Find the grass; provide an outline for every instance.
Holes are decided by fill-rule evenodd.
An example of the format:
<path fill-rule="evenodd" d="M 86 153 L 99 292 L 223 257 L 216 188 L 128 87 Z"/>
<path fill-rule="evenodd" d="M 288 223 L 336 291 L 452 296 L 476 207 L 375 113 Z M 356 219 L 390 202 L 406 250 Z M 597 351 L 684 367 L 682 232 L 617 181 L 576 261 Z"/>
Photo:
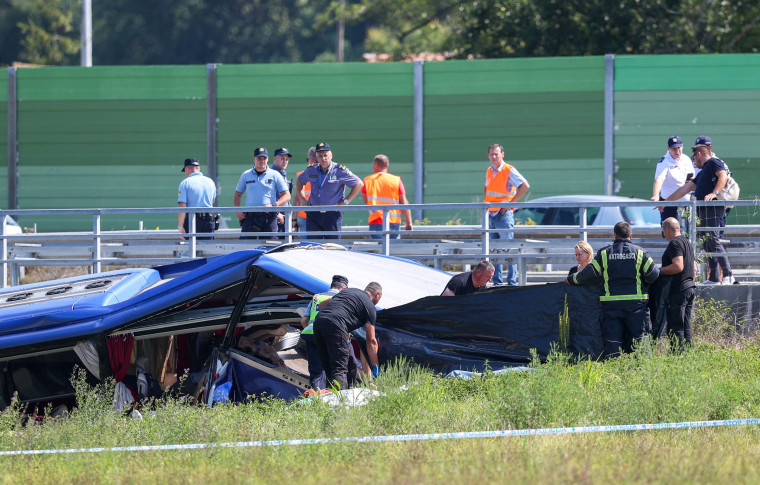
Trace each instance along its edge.
<path fill-rule="evenodd" d="M 385 370 L 377 386 L 386 395 L 361 408 L 333 408 L 318 402 L 303 404 L 273 400 L 209 409 L 170 399 L 156 401 L 154 413 L 144 411 L 144 420 L 127 419 L 110 411 L 109 386 L 94 389 L 78 387 L 80 407 L 67 419 L 48 419 L 41 425 L 22 425 L 18 410 L 9 409 L 0 415 L 0 449 L 96 447 L 331 437 L 638 423 L 760 417 L 760 347 L 754 344 L 740 350 L 703 343 L 681 355 L 652 351 L 629 355 L 603 363 L 585 361 L 573 366 L 561 355 L 544 364 L 533 363 L 534 371 L 485 376 L 467 381 L 445 379 L 403 362 Z M 321 480 L 339 483 L 366 481 L 413 483 L 445 480 L 466 483 L 494 482 L 508 476 L 510 481 L 544 480 L 595 483 L 612 480 L 633 481 L 757 481 L 760 470 L 755 461 L 760 445 L 760 428 L 751 426 L 725 429 L 654 431 L 577 435 L 376 444 L 333 444 L 290 447 L 5 457 L 3 481 L 34 480 L 90 482 L 217 482 L 240 481 L 252 483 Z"/>
<path fill-rule="evenodd" d="M 760 417 L 760 344 L 725 322 L 725 308 L 710 301 L 700 303 L 696 345 L 682 354 L 672 354 L 664 344 L 605 362 L 571 360 L 566 354 L 554 353 L 547 363 L 532 362 L 532 371 L 492 374 L 466 381 L 442 378 L 403 360 L 385 369 L 376 386 L 385 395 L 360 408 L 334 408 L 317 401 L 285 402 L 275 399 L 209 408 L 167 398 L 145 405 L 141 421 L 111 412 L 112 382 L 91 388 L 76 380 L 78 407 L 68 418 L 47 418 L 41 423 L 24 422 L 22 411 L 14 406 L 0 413 L 0 450 L 99 447 L 248 441 L 644 423 Z M 386 443 L 338 443 L 289 447 L 248 448 L 2 457 L 3 473 L 0 482 L 155 483 L 272 483 L 325 481 L 331 483 L 476 483 L 549 481 L 569 483 L 652 482 L 723 482 L 756 483 L 759 479 L 760 426 L 603 433 L 574 435 Z"/>

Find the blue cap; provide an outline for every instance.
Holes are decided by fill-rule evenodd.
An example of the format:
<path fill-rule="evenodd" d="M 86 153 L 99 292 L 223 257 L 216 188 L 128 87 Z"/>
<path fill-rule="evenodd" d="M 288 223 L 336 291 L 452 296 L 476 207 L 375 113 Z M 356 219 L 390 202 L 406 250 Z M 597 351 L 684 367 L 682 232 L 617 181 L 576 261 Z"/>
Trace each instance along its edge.
<path fill-rule="evenodd" d="M 668 144 L 668 148 L 681 147 L 683 147 L 683 143 L 681 138 L 678 136 L 673 136 L 669 137 L 667 144 Z"/>
<path fill-rule="evenodd" d="M 701 135 L 696 138 L 694 146 L 691 148 L 695 148 L 698 146 L 712 146 L 712 141 L 710 137 L 705 135 Z"/>
<path fill-rule="evenodd" d="M 268 159 L 268 152 L 266 148 L 262 147 L 254 149 L 254 158 L 259 157 L 267 157 Z"/>
<path fill-rule="evenodd" d="M 316 144 L 316 152 L 325 151 L 331 151 L 331 149 L 330 145 L 324 142 L 323 142 Z"/>
<path fill-rule="evenodd" d="M 292 157 L 292 156 L 288 150 L 287 148 L 281 147 L 282 148 L 278 148 L 274 151 L 274 155 L 275 157 L 281 155 L 288 155 L 288 157 Z"/>

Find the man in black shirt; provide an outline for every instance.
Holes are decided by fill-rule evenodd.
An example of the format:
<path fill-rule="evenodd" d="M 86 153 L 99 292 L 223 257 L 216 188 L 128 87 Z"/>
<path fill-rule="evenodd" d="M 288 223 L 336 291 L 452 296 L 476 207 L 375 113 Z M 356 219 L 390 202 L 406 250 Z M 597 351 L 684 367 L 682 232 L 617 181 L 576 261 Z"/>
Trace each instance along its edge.
<path fill-rule="evenodd" d="M 320 310 L 314 321 L 314 336 L 320 361 L 326 373 L 328 384 L 339 390 L 348 389 L 347 375 L 355 372 L 355 362 L 350 358 L 348 333 L 365 325 L 368 359 L 375 377 L 379 371 L 377 354 L 378 345 L 375 335 L 376 311 L 375 306 L 382 297 L 382 288 L 379 283 L 371 282 L 363 291 L 355 288 L 347 288 L 320 304 Z"/>
<path fill-rule="evenodd" d="M 686 345 L 692 345 L 691 315 L 695 293 L 695 278 L 696 269 L 694 248 L 686 236 L 681 234 L 679 222 L 674 218 L 669 218 L 662 222 L 662 231 L 669 243 L 662 257 L 662 266 L 660 274 L 668 276 L 671 280 L 667 311 L 668 330 L 672 340 L 671 345 L 675 349 L 675 341 L 677 337 L 677 350 L 682 351 Z"/>
<path fill-rule="evenodd" d="M 495 269 L 492 263 L 488 261 L 481 261 L 474 270 L 457 275 L 451 278 L 441 296 L 456 296 L 474 293 L 481 289 L 486 287 L 487 283 L 492 279 Z"/>

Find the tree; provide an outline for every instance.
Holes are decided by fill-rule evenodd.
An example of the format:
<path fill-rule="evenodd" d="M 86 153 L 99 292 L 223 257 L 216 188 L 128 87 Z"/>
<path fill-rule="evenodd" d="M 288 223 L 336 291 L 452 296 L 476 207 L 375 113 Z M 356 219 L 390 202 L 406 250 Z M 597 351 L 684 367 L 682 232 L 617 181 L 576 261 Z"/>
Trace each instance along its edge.
<path fill-rule="evenodd" d="M 220 2 L 209 0 L 178 0 L 171 2 L 157 2 L 145 0 L 110 0 L 99 5 L 99 11 L 94 11 L 94 44 L 93 55 L 95 64 L 180 64 L 282 62 L 312 61 L 325 51 L 333 51 L 334 33 L 315 30 L 313 18 L 326 7 L 328 0 L 227 0 Z"/>
<path fill-rule="evenodd" d="M 22 5 L 28 14 L 25 21 L 19 21 L 17 24 L 22 36 L 20 43 L 23 48 L 21 59 L 34 64 L 53 65 L 65 65 L 78 64 L 77 55 L 80 49 L 79 31 L 73 27 L 78 11 L 79 1 L 73 0 L 33 0 Z"/>
<path fill-rule="evenodd" d="M 679 0 L 634 0 L 630 2 L 615 0 L 535 0 L 528 2 L 517 0 L 477 0 L 467 4 L 459 18 L 460 29 L 454 39 L 453 49 L 457 57 L 475 56 L 490 57 L 556 56 L 577 55 L 689 53 L 706 52 L 756 52 L 760 7 L 739 1 Z"/>
<path fill-rule="evenodd" d="M 431 52 L 441 52 L 447 48 L 452 33 L 450 29 L 452 13 L 465 2 L 450 0 L 363 0 L 359 2 L 343 4 L 342 0 L 333 0 L 327 10 L 319 16 L 317 25 L 322 27 L 336 24 L 341 16 L 349 24 L 367 24 L 368 28 L 364 46 L 369 51 L 389 53 L 397 60 L 408 54 L 426 51 Z"/>
<path fill-rule="evenodd" d="M 740 0 L 629 0 L 477 0 L 465 1 L 443 0 L 362 0 L 345 8 L 344 15 L 347 22 L 363 21 L 371 25 L 366 43 L 367 48 L 393 53 L 426 50 L 447 51 L 448 57 L 507 57 L 624 54 L 694 53 L 701 52 L 757 52 L 760 39 L 760 4 Z M 340 0 L 333 0 L 330 8 L 320 19 L 321 23 L 334 22 L 338 15 Z"/>

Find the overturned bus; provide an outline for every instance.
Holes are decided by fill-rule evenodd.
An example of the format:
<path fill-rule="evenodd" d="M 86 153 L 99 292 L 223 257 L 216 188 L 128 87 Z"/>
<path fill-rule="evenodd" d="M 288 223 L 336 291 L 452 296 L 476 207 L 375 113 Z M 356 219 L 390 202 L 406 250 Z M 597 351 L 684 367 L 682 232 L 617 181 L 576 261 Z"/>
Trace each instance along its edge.
<path fill-rule="evenodd" d="M 232 385 L 232 398 L 241 400 L 249 396 L 270 395 L 288 398 L 302 394 L 309 386 L 305 362 L 292 348 L 298 340 L 301 316 L 298 309 L 306 306 L 314 293 L 326 291 L 334 274 L 346 275 L 352 287 L 363 287 L 371 281 L 379 281 L 385 288 L 379 308 L 396 306 L 442 291 L 450 275 L 406 260 L 347 251 L 333 245 L 292 244 L 270 249 L 258 249 L 150 268 L 126 269 L 8 288 L 0 292 L 0 406 L 5 407 L 14 395 L 22 402 L 72 406 L 75 392 L 70 381 L 74 366 L 85 367 L 88 381 L 94 383 L 112 376 L 124 402 L 153 394 L 184 383 L 184 391 L 204 400 L 212 397 L 213 387 L 222 374 Z"/>
<path fill-rule="evenodd" d="M 327 290 L 335 273 L 348 277 L 350 287 L 364 288 L 372 280 L 384 286 L 376 330 L 381 366 L 401 356 L 437 371 L 494 369 L 527 364 L 536 352 L 542 360 L 556 347 L 581 355 L 598 356 L 602 350 L 598 297 L 593 289 L 554 284 L 525 287 L 501 287 L 461 297 L 440 297 L 451 275 L 408 260 L 344 250 L 341 246 L 300 243 L 246 251 L 150 268 L 125 269 L 15 287 L 0 291 L 0 407 L 5 408 L 13 397 L 24 403 L 70 408 L 75 399 L 71 376 L 76 366 L 86 369 L 86 379 L 93 384 L 110 377 L 116 381 L 116 407 L 124 406 L 171 389 L 210 404 L 224 391 L 222 398 L 240 402 L 251 397 L 274 396 L 287 399 L 302 395 L 309 387 L 307 364 L 298 348 L 301 314 L 313 295 Z M 365 349 L 363 328 L 352 334 L 360 351 Z M 569 313 L 564 328 L 558 317 L 567 309 Z"/>

